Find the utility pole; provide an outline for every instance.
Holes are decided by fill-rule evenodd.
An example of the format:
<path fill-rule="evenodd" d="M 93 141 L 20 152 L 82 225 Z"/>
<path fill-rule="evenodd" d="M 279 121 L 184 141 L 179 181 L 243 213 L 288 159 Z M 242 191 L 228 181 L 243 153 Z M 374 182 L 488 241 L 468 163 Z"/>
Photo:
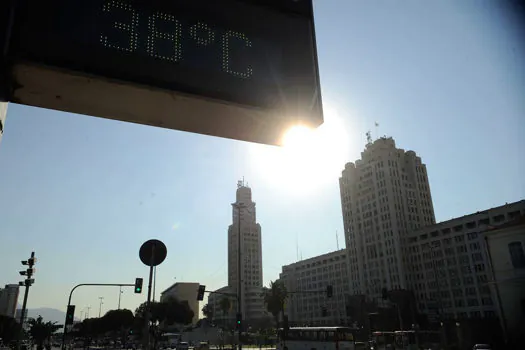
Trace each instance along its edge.
<path fill-rule="evenodd" d="M 17 344 L 17 350 L 20 350 L 21 342 L 21 338 L 23 333 L 25 322 L 27 302 L 28 297 L 29 287 L 33 284 L 35 280 L 31 278 L 36 271 L 33 267 L 36 262 L 35 254 L 36 253 L 32 252 L 30 258 L 27 260 L 21 261 L 22 265 L 29 266 L 25 271 L 19 271 L 20 275 L 27 277 L 24 281 L 19 282 L 19 286 L 25 286 L 25 290 L 22 308 L 20 318 L 20 329 L 18 333 Z"/>
<path fill-rule="evenodd" d="M 99 316 L 98 316 L 100 319 L 101 315 L 101 310 L 103 303 L 103 301 L 104 297 L 99 297 L 100 302 L 99 307 Z"/>
<path fill-rule="evenodd" d="M 89 318 L 89 314 L 90 312 L 91 306 L 88 306 L 87 309 L 87 314 L 86 318 Z"/>

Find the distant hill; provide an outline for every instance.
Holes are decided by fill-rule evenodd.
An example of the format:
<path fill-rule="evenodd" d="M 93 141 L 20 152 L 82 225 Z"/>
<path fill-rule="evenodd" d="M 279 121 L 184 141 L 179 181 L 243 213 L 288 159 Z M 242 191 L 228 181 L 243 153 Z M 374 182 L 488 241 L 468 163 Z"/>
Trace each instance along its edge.
<path fill-rule="evenodd" d="M 28 318 L 37 318 L 39 315 L 42 316 L 44 321 L 47 322 L 47 321 L 56 322 L 59 324 L 63 324 L 65 320 L 66 313 L 60 310 L 52 308 L 36 308 L 34 309 L 29 309 L 27 315 Z M 19 316 L 21 311 L 21 306 L 17 311 L 17 316 Z"/>

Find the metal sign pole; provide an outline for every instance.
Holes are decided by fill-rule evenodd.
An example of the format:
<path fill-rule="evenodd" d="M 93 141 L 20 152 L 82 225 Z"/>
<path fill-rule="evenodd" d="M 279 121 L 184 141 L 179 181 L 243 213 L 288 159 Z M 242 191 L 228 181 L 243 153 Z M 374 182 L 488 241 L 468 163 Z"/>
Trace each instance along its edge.
<path fill-rule="evenodd" d="M 148 288 L 147 305 L 147 310 L 145 320 L 147 332 L 146 333 L 146 343 L 147 347 L 145 347 L 149 350 L 150 348 L 150 335 L 151 329 L 150 324 L 152 308 L 151 307 L 152 282 L 154 265 L 155 251 L 155 245 L 152 245 L 151 250 L 151 258 L 149 276 Z"/>
<path fill-rule="evenodd" d="M 152 307 L 151 299 L 154 268 L 165 260 L 167 253 L 167 249 L 164 243 L 154 238 L 143 243 L 139 251 L 139 256 L 142 263 L 149 267 L 149 277 L 148 292 L 146 304 L 146 308 L 144 318 L 145 323 L 144 328 L 145 333 L 143 339 L 143 346 L 148 350 L 151 348 L 150 340 L 151 336 L 150 331 L 150 324 Z"/>

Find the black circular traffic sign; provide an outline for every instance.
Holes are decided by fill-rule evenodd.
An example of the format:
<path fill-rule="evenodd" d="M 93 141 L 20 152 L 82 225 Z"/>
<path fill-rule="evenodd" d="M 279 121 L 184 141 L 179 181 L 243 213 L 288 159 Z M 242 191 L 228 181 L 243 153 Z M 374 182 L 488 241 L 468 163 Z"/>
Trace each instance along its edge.
<path fill-rule="evenodd" d="M 139 251 L 139 255 L 140 259 L 145 265 L 150 266 L 156 266 L 161 264 L 165 259 L 167 255 L 167 249 L 165 245 L 161 240 L 152 239 L 143 243 Z"/>

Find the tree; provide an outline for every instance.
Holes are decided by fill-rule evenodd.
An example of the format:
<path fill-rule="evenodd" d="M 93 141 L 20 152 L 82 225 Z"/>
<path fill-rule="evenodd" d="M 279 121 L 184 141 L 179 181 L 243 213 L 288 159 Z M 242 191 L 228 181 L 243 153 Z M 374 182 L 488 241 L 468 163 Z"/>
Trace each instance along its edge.
<path fill-rule="evenodd" d="M 92 337 L 100 333 L 100 322 L 96 322 L 98 321 L 98 319 L 92 318 L 86 318 L 80 323 L 73 326 L 72 335 L 76 336 L 77 337 L 82 337 L 86 338 L 88 337 Z"/>
<path fill-rule="evenodd" d="M 43 317 L 39 315 L 36 319 L 32 318 L 28 319 L 29 329 L 29 333 L 34 340 L 37 344 L 37 349 L 42 349 L 44 341 L 50 340 L 50 338 L 55 332 L 63 327 L 62 325 L 59 325 L 55 322 L 44 322 Z"/>
<path fill-rule="evenodd" d="M 188 301 L 180 301 L 175 298 L 170 298 L 162 302 L 150 302 L 151 312 L 150 320 L 153 322 L 165 323 L 166 325 L 170 325 L 177 323 L 186 325 L 191 323 L 194 317 L 194 313 L 189 306 Z M 138 328 L 143 328 L 147 302 L 145 302 L 138 307 L 135 312 L 135 317 L 137 321 L 135 323 Z"/>
<path fill-rule="evenodd" d="M 102 318 L 94 318 L 84 319 L 81 324 L 75 325 L 73 333 L 78 337 L 92 337 L 109 332 L 113 332 L 115 336 L 119 334 L 126 333 L 134 326 L 135 318 L 131 310 L 125 309 L 120 309 L 118 310 L 109 310 Z"/>
<path fill-rule="evenodd" d="M 213 319 L 213 314 L 214 314 L 212 306 L 208 304 L 205 304 L 202 309 L 202 312 L 205 317 L 210 320 Z"/>
<path fill-rule="evenodd" d="M 270 282 L 270 286 L 268 290 L 266 290 L 263 296 L 267 311 L 271 313 L 274 317 L 276 322 L 277 328 L 279 323 L 279 316 L 281 313 L 284 318 L 284 305 L 288 295 L 285 285 L 282 281 L 276 280 L 278 281 Z"/>
<path fill-rule="evenodd" d="M 129 329 L 133 325 L 134 321 L 134 316 L 131 310 L 125 309 L 118 310 L 110 310 L 100 319 L 98 319 L 101 325 L 101 329 L 106 332 L 115 331 L 120 331 L 123 329 Z"/>

